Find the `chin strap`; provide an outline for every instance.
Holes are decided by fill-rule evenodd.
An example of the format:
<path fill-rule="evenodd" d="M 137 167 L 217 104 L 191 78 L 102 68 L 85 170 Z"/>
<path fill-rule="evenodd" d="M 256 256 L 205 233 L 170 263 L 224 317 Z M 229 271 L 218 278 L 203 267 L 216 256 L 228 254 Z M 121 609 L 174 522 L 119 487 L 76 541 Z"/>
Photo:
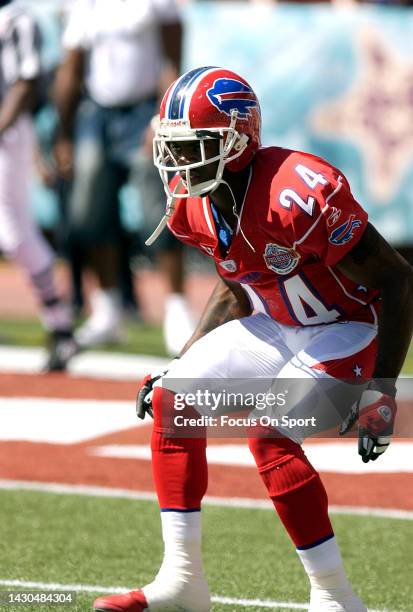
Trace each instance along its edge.
<path fill-rule="evenodd" d="M 160 235 L 167 224 L 168 220 L 172 215 L 174 211 L 175 207 L 175 203 L 179 196 L 178 192 L 184 183 L 181 178 L 177 184 L 172 195 L 167 198 L 166 212 L 165 213 L 158 225 L 153 232 L 145 242 L 145 245 L 148 246 L 152 245 L 157 239 Z"/>

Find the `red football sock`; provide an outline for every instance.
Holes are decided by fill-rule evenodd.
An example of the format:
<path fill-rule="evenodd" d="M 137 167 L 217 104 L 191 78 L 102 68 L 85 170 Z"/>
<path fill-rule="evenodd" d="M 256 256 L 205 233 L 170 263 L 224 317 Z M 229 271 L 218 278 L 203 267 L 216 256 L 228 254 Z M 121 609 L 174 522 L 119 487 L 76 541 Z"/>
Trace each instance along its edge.
<path fill-rule="evenodd" d="M 154 389 L 153 400 L 154 424 L 151 441 L 153 477 L 161 510 L 167 509 L 182 510 L 200 510 L 201 502 L 207 488 L 206 433 L 204 428 L 193 429 L 193 434 L 200 437 L 175 437 L 172 424 L 174 415 L 179 414 L 184 416 L 199 417 L 190 407 L 178 413 L 173 410 L 174 394 L 167 390 L 158 387 Z M 191 431 L 186 430 L 187 435 L 191 435 Z"/>
<path fill-rule="evenodd" d="M 319 476 L 306 457 L 300 445 L 284 437 L 277 437 L 271 438 L 258 437 L 249 439 L 249 447 L 255 459 L 259 472 L 277 511 L 279 516 L 296 547 L 301 548 L 309 547 L 320 543 L 333 535 L 333 530 L 329 519 L 327 494 Z"/>

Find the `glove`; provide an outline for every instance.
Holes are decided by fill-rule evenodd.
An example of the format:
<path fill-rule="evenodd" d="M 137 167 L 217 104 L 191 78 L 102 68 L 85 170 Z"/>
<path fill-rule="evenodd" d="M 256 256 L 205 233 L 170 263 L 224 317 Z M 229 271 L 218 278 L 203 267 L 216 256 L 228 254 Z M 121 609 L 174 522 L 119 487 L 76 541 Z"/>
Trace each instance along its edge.
<path fill-rule="evenodd" d="M 144 377 L 142 381 L 141 386 L 138 391 L 136 399 L 136 413 L 138 417 L 143 420 L 148 413 L 151 418 L 153 418 L 152 402 L 153 394 L 153 388 L 154 384 L 168 372 L 173 362 L 179 358 L 174 358 L 170 363 L 165 370 L 155 374 L 149 374 Z"/>
<path fill-rule="evenodd" d="M 395 400 L 396 390 L 395 386 L 386 386 L 378 380 L 371 380 L 361 395 L 358 401 L 354 403 L 349 414 L 343 422 L 339 431 L 339 435 L 345 435 L 353 426 L 358 419 L 358 452 L 361 456 L 363 462 L 374 461 L 387 450 L 393 433 L 394 423 L 397 407 Z"/>

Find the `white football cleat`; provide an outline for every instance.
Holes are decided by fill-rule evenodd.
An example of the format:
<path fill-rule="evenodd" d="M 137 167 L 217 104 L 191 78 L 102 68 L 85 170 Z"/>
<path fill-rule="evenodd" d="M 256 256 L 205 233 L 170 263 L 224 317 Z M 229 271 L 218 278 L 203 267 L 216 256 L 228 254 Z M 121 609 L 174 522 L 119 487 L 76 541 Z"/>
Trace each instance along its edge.
<path fill-rule="evenodd" d="M 311 592 L 309 612 L 368 612 L 366 607 L 359 598 L 350 588 L 346 589 L 340 588 L 322 589 L 312 585 Z"/>

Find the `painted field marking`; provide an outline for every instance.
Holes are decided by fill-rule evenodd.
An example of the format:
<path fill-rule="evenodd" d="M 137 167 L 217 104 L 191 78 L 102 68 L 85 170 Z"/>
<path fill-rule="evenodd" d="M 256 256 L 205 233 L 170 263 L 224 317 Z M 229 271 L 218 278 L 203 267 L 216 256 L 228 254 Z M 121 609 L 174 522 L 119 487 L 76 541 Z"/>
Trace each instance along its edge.
<path fill-rule="evenodd" d="M 115 594 L 133 590 L 129 587 L 108 587 L 96 585 L 70 584 L 47 583 L 31 581 L 13 580 L 0 580 L 0 586 L 57 591 L 69 591 L 81 593 L 104 594 L 111 593 Z M 235 605 L 245 607 L 249 607 L 254 606 L 269 609 L 276 609 L 285 608 L 293 610 L 308 610 L 308 604 L 289 602 L 282 602 L 267 600 L 253 599 L 255 600 L 234 598 L 219 596 L 211 596 L 212 602 L 227 605 Z M 389 610 L 373 610 L 369 609 L 369 612 L 397 612 Z"/>
<path fill-rule="evenodd" d="M 123 380 L 137 380 L 149 372 L 156 372 L 164 369 L 171 360 L 167 358 L 147 355 L 138 355 L 92 351 L 88 351 L 78 355 L 71 360 L 68 367 L 68 375 L 96 378 L 101 378 Z M 46 352 L 44 348 L 30 347 L 15 347 L 2 345 L 0 349 L 0 372 L 8 372 L 32 374 L 37 374 L 42 371 L 46 358 Z"/>
<path fill-rule="evenodd" d="M 410 459 L 413 455 L 413 442 L 393 441 L 385 455 L 380 461 L 367 464 L 362 462 L 357 452 L 355 439 L 350 443 L 339 441 L 324 442 L 318 443 L 314 440 L 309 444 L 304 443 L 303 447 L 310 461 L 317 471 L 350 474 L 409 473 L 413 472 L 413 463 Z M 218 445 L 208 444 L 207 449 L 207 458 L 209 464 L 250 467 L 255 467 L 255 461 L 245 444 L 222 444 Z M 118 445 L 114 444 L 89 448 L 90 454 L 103 457 L 146 460 L 150 461 L 151 457 L 150 445 Z"/>
<path fill-rule="evenodd" d="M 125 489 L 85 485 L 78 485 L 2 479 L 0 483 L 0 490 L 30 491 L 44 493 L 50 493 L 68 495 L 76 495 L 144 501 L 156 502 L 157 498 L 155 493 L 148 491 L 136 491 Z M 332 506 L 328 507 L 330 513 L 357 516 L 365 516 L 390 519 L 407 520 L 413 520 L 413 511 L 399 509 L 379 508 L 373 508 L 358 506 Z M 270 510 L 274 511 L 273 505 L 269 500 L 248 498 L 206 496 L 203 501 L 205 505 L 246 509 Z"/>
<path fill-rule="evenodd" d="M 0 441 L 21 441 L 56 444 L 75 444 L 127 429 L 148 425 L 148 422 L 137 419 L 134 401 L 120 401 L 26 397 L 0 397 Z M 413 442 L 394 440 L 384 458 L 377 462 L 366 464 L 361 461 L 356 451 L 356 441 L 341 441 L 318 442 L 314 439 L 308 444 L 303 444 L 309 459 L 318 471 L 349 474 L 408 473 L 413 472 L 413 465 L 410 459 L 413 454 Z M 255 467 L 254 459 L 245 444 L 231 444 L 213 445 L 213 438 L 207 449 L 208 463 L 215 464 L 251 467 Z M 91 447 L 89 452 L 94 455 L 119 459 L 131 459 L 150 460 L 150 445 L 114 445 Z"/>
<path fill-rule="evenodd" d="M 114 432 L 146 425 L 144 421 L 137 419 L 134 401 L 121 401 L 22 397 L 10 398 L 0 397 L 0 441 L 23 441 L 62 444 L 75 444 L 104 435 L 110 434 Z"/>

